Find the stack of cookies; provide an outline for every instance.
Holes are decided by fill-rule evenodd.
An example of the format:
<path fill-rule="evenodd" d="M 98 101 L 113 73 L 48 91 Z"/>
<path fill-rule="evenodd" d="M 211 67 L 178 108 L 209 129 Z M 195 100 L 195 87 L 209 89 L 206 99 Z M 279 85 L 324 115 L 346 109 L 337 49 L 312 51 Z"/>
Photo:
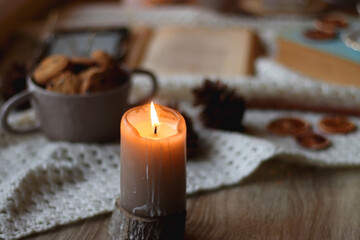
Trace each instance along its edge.
<path fill-rule="evenodd" d="M 47 90 L 66 94 L 85 94 L 95 92 L 100 92 L 110 90 L 119 86 L 126 81 L 127 77 L 126 73 L 122 69 L 118 67 L 118 63 L 115 59 L 105 52 L 100 50 L 92 52 L 91 57 L 75 57 L 69 58 L 62 55 L 54 55 L 47 57 L 40 62 L 34 71 L 33 76 L 33 80 L 39 85 L 47 89 Z"/>

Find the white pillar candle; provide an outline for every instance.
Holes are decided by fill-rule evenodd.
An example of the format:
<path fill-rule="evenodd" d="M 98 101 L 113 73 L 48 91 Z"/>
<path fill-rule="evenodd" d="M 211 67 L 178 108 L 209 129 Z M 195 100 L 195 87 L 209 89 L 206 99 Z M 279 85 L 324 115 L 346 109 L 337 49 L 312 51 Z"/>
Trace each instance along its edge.
<path fill-rule="evenodd" d="M 152 217 L 165 216 L 182 212 L 186 207 L 186 126 L 184 118 L 176 111 L 170 108 L 158 105 L 155 105 L 151 115 L 151 104 L 147 104 L 142 106 L 133 108 L 127 111 L 124 115 L 121 121 L 121 192 L 120 197 L 121 207 L 134 215 Z"/>

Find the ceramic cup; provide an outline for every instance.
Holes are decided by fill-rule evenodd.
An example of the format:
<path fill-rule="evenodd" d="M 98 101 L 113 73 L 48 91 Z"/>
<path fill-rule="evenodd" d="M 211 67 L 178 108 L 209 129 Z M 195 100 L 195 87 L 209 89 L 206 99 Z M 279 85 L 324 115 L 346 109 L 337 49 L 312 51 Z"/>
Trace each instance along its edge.
<path fill-rule="evenodd" d="M 119 135 L 120 121 L 123 114 L 126 110 L 135 106 L 143 104 L 148 101 L 154 96 L 157 91 L 157 81 L 155 76 L 150 72 L 142 69 L 130 70 L 124 66 L 119 66 L 125 71 L 126 79 L 122 85 L 112 90 L 84 95 L 71 95 L 58 93 L 49 91 L 39 86 L 29 77 L 27 81 L 28 89 L 10 98 L 4 105 L 1 110 L 1 126 L 7 133 L 20 134 L 30 133 L 41 130 L 48 139 L 56 141 L 85 142 L 108 142 L 117 139 Z M 35 111 L 40 124 L 30 129 L 17 129 L 11 126 L 8 122 L 8 117 L 12 110 L 27 101 L 30 101 Z M 136 74 L 147 75 L 152 84 L 152 88 L 147 96 L 130 105 L 128 99 L 129 92 L 131 88 L 132 76 Z"/>

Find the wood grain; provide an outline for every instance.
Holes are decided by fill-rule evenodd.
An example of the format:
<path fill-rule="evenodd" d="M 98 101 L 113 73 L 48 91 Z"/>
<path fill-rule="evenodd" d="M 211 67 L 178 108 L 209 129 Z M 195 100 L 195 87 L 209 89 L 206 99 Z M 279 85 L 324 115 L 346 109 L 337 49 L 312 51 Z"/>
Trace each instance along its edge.
<path fill-rule="evenodd" d="M 339 169 L 319 168 L 287 163 L 275 160 L 263 164 L 255 173 L 238 185 L 221 190 L 196 195 L 188 198 L 187 205 L 188 212 L 186 230 L 186 240 L 249 239 L 345 239 L 349 240 L 360 238 L 360 176 L 360 168 L 345 168 Z M 56 240 L 69 239 L 85 239 L 89 240 L 106 239 L 107 235 L 107 229 L 110 215 L 103 215 L 74 224 L 58 228 L 49 232 L 26 238 L 28 240 L 39 240 L 52 239 Z"/>

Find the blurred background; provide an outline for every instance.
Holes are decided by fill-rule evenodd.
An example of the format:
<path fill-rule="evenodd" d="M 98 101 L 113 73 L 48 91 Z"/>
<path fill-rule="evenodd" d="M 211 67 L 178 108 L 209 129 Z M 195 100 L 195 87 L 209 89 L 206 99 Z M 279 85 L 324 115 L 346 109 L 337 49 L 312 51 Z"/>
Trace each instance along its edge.
<path fill-rule="evenodd" d="M 91 0 L 78 0 L 74 1 L 66 0 L 0 0 L 0 90 L 3 100 L 7 99 L 17 92 L 23 90 L 26 86 L 24 79 L 29 67 L 24 62 L 33 61 L 34 57 L 33 51 L 46 37 L 52 31 L 51 26 L 51 13 L 61 13 L 59 19 L 55 20 L 61 27 L 62 24 L 61 19 L 72 19 L 64 24 L 67 27 L 83 24 L 87 22 L 87 18 L 97 18 L 96 21 L 100 20 L 107 15 L 106 11 L 120 9 L 130 9 L 125 11 L 131 19 L 131 9 L 150 8 L 163 8 L 170 7 L 174 10 L 178 6 L 184 8 L 204 9 L 228 16 L 244 16 L 250 19 L 265 18 L 276 18 L 284 16 L 294 16 L 309 17 L 306 19 L 314 19 L 333 12 L 340 13 L 358 19 L 358 15 L 356 7 L 358 1 L 354 0 L 125 0 L 119 1 L 103 0 L 99 1 Z M 99 16 L 91 16 L 91 9 L 85 14 L 85 9 L 87 5 L 94 7 L 94 3 L 98 7 Z M 120 15 L 107 16 L 107 20 L 113 19 L 112 23 L 116 23 L 117 19 L 122 13 L 117 13 Z M 81 6 L 75 11 L 71 11 L 77 6 Z M 135 66 L 127 62 L 130 67 Z M 251 65 L 254 59 L 250 59 Z M 100 8 L 104 6 L 104 11 Z M 136 55 L 136 49 L 134 55 Z"/>
<path fill-rule="evenodd" d="M 324 12 L 339 11 L 354 15 L 357 15 L 356 6 L 357 0 L 124 0 L 120 1 L 104 0 L 51 0 L 0 0 L 0 50 L 3 53 L 9 43 L 10 35 L 26 22 L 40 20 L 47 17 L 50 10 L 68 7 L 72 5 L 91 3 L 104 3 L 108 2 L 117 3 L 121 6 L 127 6 L 135 8 L 148 8 L 178 5 L 183 6 L 185 5 L 200 8 L 204 8 L 228 14 L 239 15 L 269 16 L 286 15 L 314 15 L 323 14 Z"/>
<path fill-rule="evenodd" d="M 356 14 L 356 0 L 125 0 L 121 1 L 101 0 L 96 1 L 94 0 L 43 0 L 0 0 L 0 18 L 1 46 L 3 46 L 6 34 L 14 30 L 25 21 L 40 19 L 47 16 L 49 10 L 75 4 L 91 3 L 96 2 L 102 3 L 107 2 L 118 2 L 119 5 L 135 7 L 155 7 L 173 5 L 186 5 L 204 8 L 212 9 L 216 11 L 234 14 L 247 14 L 259 16 L 285 14 L 319 14 L 327 11 L 338 10 L 352 14 Z"/>

